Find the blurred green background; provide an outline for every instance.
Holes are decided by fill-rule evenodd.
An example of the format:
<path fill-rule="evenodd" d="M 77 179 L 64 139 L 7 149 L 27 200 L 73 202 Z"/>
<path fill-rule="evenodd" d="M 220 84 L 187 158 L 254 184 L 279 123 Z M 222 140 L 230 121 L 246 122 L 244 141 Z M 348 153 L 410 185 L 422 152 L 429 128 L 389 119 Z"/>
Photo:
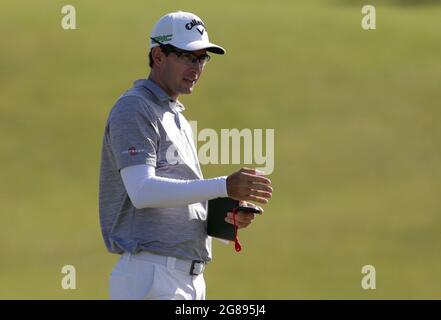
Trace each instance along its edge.
<path fill-rule="evenodd" d="M 101 237 L 98 216 L 98 181 L 102 135 L 108 113 L 116 99 L 136 80 L 147 76 L 148 36 L 155 21 L 165 13 L 178 10 L 193 11 L 207 23 L 211 40 L 228 48 L 227 56 L 212 58 L 193 95 L 182 97 L 187 119 L 198 120 L 198 128 L 275 128 L 275 170 L 271 176 L 274 186 L 274 197 L 252 226 L 239 234 L 245 249 L 238 255 L 233 248 L 214 241 L 214 259 L 206 273 L 208 299 L 344 299 L 441 298 L 441 131 L 440 127 L 441 73 L 441 8 L 438 1 L 413 1 L 369 1 L 377 8 L 377 30 L 365 31 L 360 26 L 362 1 L 184 1 L 30 1 L 25 3 L 7 0 L 1 3 L 0 116 L 1 166 L 0 299 L 107 299 L 108 276 L 118 256 L 107 253 Z M 68 264 L 76 266 L 77 290 L 62 290 L 61 267 Z M 61 8 L 67 4 L 75 5 L 77 13 L 77 30 L 63 30 Z M 361 268 L 368 264 L 376 266 L 377 290 L 363 290 Z M 208 165 L 203 167 L 205 177 L 228 174 L 241 165 Z"/>

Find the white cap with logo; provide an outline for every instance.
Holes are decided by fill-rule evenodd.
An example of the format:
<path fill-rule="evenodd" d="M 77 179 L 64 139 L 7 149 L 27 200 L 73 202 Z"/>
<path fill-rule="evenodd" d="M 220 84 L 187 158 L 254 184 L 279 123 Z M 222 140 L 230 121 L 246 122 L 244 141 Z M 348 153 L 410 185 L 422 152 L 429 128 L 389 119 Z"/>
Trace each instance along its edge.
<path fill-rule="evenodd" d="M 210 52 L 218 54 L 223 54 L 226 52 L 224 48 L 210 42 L 205 25 L 199 17 L 191 13 L 179 11 L 177 12 L 170 13 L 160 18 L 154 27 L 150 37 L 155 40 L 150 40 L 150 48 L 157 47 L 159 43 L 172 45 L 177 48 L 188 51 L 194 51 L 204 49 Z"/>

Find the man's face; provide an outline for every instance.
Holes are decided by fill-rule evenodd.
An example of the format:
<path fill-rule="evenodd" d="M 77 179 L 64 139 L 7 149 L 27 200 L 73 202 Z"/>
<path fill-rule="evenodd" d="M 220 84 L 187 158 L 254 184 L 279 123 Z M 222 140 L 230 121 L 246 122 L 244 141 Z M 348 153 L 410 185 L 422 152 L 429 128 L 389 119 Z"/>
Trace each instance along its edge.
<path fill-rule="evenodd" d="M 177 98 L 178 95 L 183 94 L 188 94 L 192 93 L 194 86 L 201 76 L 204 66 L 199 61 L 193 62 L 188 61 L 189 55 L 186 60 L 185 57 L 179 57 L 172 51 L 165 59 L 163 66 L 162 75 L 163 84 L 172 98 Z M 206 55 L 206 49 L 202 50 L 194 51 L 191 52 L 194 57 L 200 57 Z"/>

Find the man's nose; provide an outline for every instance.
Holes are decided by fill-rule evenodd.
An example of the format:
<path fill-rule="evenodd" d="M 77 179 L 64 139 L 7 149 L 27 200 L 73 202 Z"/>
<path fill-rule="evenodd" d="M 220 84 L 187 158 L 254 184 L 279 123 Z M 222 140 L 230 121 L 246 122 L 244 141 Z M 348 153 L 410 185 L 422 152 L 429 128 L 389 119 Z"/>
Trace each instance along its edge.
<path fill-rule="evenodd" d="M 201 62 L 197 61 L 192 64 L 193 67 L 197 73 L 198 74 L 200 74 L 202 71 L 204 67 L 204 66 Z"/>

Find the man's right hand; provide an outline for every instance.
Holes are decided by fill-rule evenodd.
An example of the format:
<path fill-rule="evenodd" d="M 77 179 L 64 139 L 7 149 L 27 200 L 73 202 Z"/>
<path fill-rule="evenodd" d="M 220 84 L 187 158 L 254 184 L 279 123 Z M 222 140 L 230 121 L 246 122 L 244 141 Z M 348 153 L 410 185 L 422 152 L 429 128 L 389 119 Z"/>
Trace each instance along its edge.
<path fill-rule="evenodd" d="M 259 174 L 258 170 L 247 168 L 243 168 L 238 171 L 228 176 L 226 180 L 227 182 L 227 190 L 228 196 L 236 200 L 250 201 L 254 201 L 259 203 L 266 204 L 271 197 L 273 190 L 271 186 L 271 181 L 267 178 Z"/>

